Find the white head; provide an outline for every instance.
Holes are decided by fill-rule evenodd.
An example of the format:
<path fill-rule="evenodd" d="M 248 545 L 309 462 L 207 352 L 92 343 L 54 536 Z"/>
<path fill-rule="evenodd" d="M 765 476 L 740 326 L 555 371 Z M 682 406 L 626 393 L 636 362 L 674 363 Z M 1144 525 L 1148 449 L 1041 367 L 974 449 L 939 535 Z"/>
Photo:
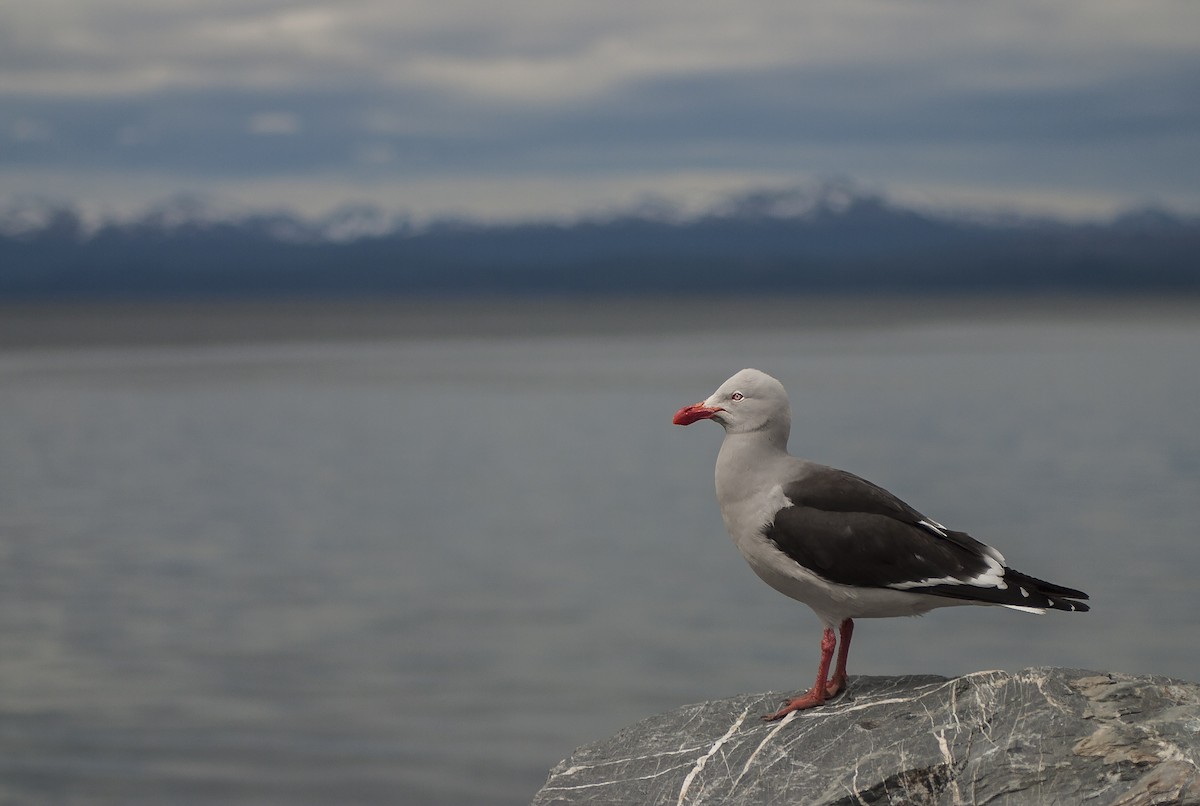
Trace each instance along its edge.
<path fill-rule="evenodd" d="M 711 419 L 722 425 L 727 434 L 741 434 L 762 431 L 786 444 L 790 430 L 790 406 L 786 390 L 777 379 L 758 370 L 748 368 L 740 371 L 727 380 L 707 400 L 681 409 L 675 414 L 673 422 L 678 425 L 687 425 L 702 419 Z"/>

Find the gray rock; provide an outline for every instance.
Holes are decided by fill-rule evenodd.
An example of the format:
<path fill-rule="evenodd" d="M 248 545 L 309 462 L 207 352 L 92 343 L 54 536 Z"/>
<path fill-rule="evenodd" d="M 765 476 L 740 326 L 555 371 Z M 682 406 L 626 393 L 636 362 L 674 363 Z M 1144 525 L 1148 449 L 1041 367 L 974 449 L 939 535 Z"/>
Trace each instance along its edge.
<path fill-rule="evenodd" d="M 1122 806 L 1181 804 L 1200 806 L 1200 685 L 1161 677 L 1112 674 L 1058 668 L 1035 668 L 1016 673 L 984 671 L 953 679 L 932 676 L 852 677 L 846 694 L 820 709 L 791 714 L 775 724 L 759 719 L 785 698 L 776 694 L 747 695 L 679 708 L 632 725 L 609 739 L 584 746 L 554 768 L 533 802 L 534 806 L 577 804 L 1022 804 L 1088 804 Z"/>

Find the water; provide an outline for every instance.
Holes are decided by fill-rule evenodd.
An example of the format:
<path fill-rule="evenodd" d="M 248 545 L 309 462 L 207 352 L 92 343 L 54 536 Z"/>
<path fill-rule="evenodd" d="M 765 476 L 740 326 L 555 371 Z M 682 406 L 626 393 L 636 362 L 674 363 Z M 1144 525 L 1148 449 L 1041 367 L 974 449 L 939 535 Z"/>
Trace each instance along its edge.
<path fill-rule="evenodd" d="M 575 747 L 659 710 L 747 691 L 804 689 L 814 672 L 820 631 L 815 617 L 754 579 L 723 532 L 710 481 L 721 431 L 711 423 L 672 428 L 669 416 L 748 364 L 776 373 L 793 392 L 793 451 L 867 475 L 941 521 L 998 545 L 1016 568 L 1091 592 L 1093 614 L 1036 616 L 967 607 L 904 620 L 860 622 L 850 673 L 941 673 L 1053 664 L 1200 678 L 1200 552 L 1195 516 L 1200 480 L 1200 305 L 992 306 L 958 316 L 946 303 L 844 303 L 759 309 L 747 304 L 619 305 L 497 314 L 484 325 L 455 306 L 399 310 L 394 333 L 305 341 L 303 323 L 288 338 L 229 336 L 217 314 L 189 313 L 209 337 L 101 345 L 17 346 L 0 353 L 0 802 L 86 804 L 526 804 L 551 766 Z"/>

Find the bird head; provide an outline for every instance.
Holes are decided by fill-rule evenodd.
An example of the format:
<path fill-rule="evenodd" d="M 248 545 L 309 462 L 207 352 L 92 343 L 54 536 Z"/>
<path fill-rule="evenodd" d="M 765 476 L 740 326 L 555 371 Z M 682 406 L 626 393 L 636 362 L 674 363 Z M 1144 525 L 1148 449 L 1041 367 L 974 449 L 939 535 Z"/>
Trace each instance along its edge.
<path fill-rule="evenodd" d="M 747 368 L 740 371 L 726 381 L 704 401 L 682 408 L 674 415 L 673 424 L 686 425 L 704 419 L 710 419 L 720 423 L 728 434 L 745 433 L 765 430 L 782 431 L 785 441 L 790 425 L 790 408 L 786 390 L 777 379 L 756 369 Z"/>

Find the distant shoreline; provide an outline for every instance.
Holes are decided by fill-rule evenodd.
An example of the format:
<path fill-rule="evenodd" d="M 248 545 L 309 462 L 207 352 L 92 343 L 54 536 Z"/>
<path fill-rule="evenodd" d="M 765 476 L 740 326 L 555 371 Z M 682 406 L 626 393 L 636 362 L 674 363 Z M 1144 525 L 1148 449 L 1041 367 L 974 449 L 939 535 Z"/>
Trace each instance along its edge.
<path fill-rule="evenodd" d="M 511 338 L 602 334 L 663 335 L 702 331 L 879 329 L 970 321 L 1059 320 L 1064 322 L 1158 318 L 1194 324 L 1200 299 L 1189 296 L 1078 296 L 904 296 L 823 296 L 771 298 L 679 297 L 603 297 L 599 298 L 503 297 L 455 300 L 407 298 L 365 300 L 40 302 L 0 304 L 0 350 L 59 348 L 302 342 L 307 341 L 386 341 L 431 338 Z"/>

